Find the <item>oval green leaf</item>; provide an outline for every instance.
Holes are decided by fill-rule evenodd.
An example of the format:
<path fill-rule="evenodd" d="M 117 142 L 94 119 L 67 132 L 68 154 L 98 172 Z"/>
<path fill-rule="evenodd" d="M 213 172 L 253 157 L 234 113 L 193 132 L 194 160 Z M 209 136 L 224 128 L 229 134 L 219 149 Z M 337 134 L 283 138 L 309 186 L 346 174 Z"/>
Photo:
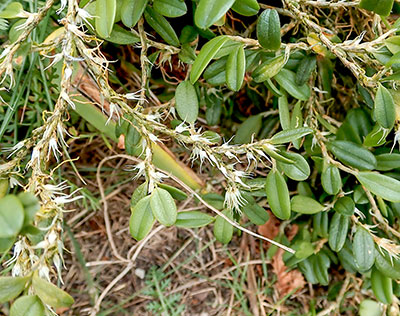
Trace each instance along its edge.
<path fill-rule="evenodd" d="M 267 177 L 265 189 L 266 189 L 267 199 L 271 210 L 273 214 L 277 217 L 282 220 L 286 220 L 290 218 L 291 212 L 290 197 L 288 188 L 285 180 L 281 173 L 276 170 L 271 170 Z"/>
<path fill-rule="evenodd" d="M 96 32 L 104 39 L 108 38 L 111 34 L 114 25 L 117 5 L 116 0 L 96 0 L 96 11 L 95 24 Z"/>
<path fill-rule="evenodd" d="M 384 304 L 391 304 L 391 303 L 393 299 L 393 284 L 392 279 L 382 274 L 379 270 L 374 267 L 372 270 L 371 275 L 371 286 L 374 294 L 377 299 Z"/>
<path fill-rule="evenodd" d="M 280 48 L 281 44 L 281 27 L 280 22 L 279 15 L 277 11 L 273 9 L 267 9 L 262 12 L 257 21 L 257 29 L 256 27 L 257 34 L 257 38 L 260 44 L 263 48 L 276 51 Z"/>
<path fill-rule="evenodd" d="M 198 116 L 199 108 L 199 104 L 197 95 L 195 87 L 188 81 L 182 81 L 176 89 L 175 93 L 176 109 L 178 114 L 181 119 L 189 123 L 194 123 Z"/>
<path fill-rule="evenodd" d="M 232 6 L 232 10 L 244 16 L 252 16 L 257 14 L 260 8 L 260 7 L 257 0 L 236 0 Z"/>
<path fill-rule="evenodd" d="M 200 52 L 193 64 L 190 75 L 190 81 L 193 85 L 197 81 L 204 70 L 220 49 L 229 38 L 226 36 L 219 36 L 214 38 L 205 44 L 200 51 Z"/>
<path fill-rule="evenodd" d="M 153 3 L 153 7 L 155 11 L 164 16 L 172 18 L 177 17 L 184 15 L 187 11 L 187 7 L 185 2 L 180 0 L 154 0 Z"/>
<path fill-rule="evenodd" d="M 373 265 L 375 261 L 375 243 L 370 233 L 365 229 L 361 227 L 357 227 L 357 230 L 354 236 L 353 241 L 353 254 L 358 271 L 362 273 L 368 271 Z"/>
<path fill-rule="evenodd" d="M 38 273 L 35 272 L 32 279 L 32 284 L 35 294 L 40 298 L 42 302 L 54 308 L 67 307 L 71 306 L 74 302 L 74 299 L 67 293 L 51 283 L 39 277 Z"/>
<path fill-rule="evenodd" d="M 330 223 L 328 243 L 332 250 L 338 252 L 341 250 L 345 243 L 349 226 L 349 217 L 341 214 L 339 213 L 335 213 L 332 218 Z"/>
<path fill-rule="evenodd" d="M 302 181 L 306 180 L 309 176 L 311 171 L 310 167 L 305 158 L 303 158 L 300 154 L 289 152 L 282 152 L 283 156 L 295 162 L 292 163 L 286 163 L 281 161 L 277 161 L 278 168 L 284 172 L 286 176 L 293 180 L 298 181 Z"/>
<path fill-rule="evenodd" d="M 11 307 L 10 312 L 10 316 L 41 316 L 45 315 L 45 310 L 44 306 L 38 296 L 26 295 L 28 296 L 23 296 L 19 298 L 15 301 Z"/>
<path fill-rule="evenodd" d="M 180 45 L 178 37 L 175 31 L 167 20 L 160 14 L 148 6 L 144 12 L 144 16 L 148 24 L 163 38 L 165 42 L 173 46 L 178 46 Z"/>
<path fill-rule="evenodd" d="M 176 222 L 177 214 L 177 210 L 175 202 L 169 192 L 165 190 L 160 188 L 155 188 L 150 197 L 150 203 L 153 214 L 160 223 L 166 226 L 171 226 Z"/>
<path fill-rule="evenodd" d="M 231 240 L 233 235 L 233 226 L 223 218 L 221 216 L 217 216 L 217 217 L 214 224 L 214 230 L 213 230 L 215 238 L 220 242 L 224 244 L 228 244 Z M 233 219 L 232 212 L 228 210 L 224 210 L 222 213 L 230 219 Z"/>
<path fill-rule="evenodd" d="M 246 67 L 245 54 L 243 46 L 244 45 L 240 45 L 230 53 L 227 60 L 226 69 L 226 81 L 228 88 L 234 91 L 239 91 L 242 85 L 245 73 L 245 65 Z"/>
<path fill-rule="evenodd" d="M 214 219 L 213 217 L 209 215 L 199 211 L 188 211 L 186 212 L 179 212 L 177 215 L 177 219 L 175 224 L 177 227 L 192 228 L 196 228 L 206 226 L 215 220 Z"/>
<path fill-rule="evenodd" d="M 200 1 L 196 9 L 195 14 L 194 20 L 197 27 L 201 29 L 205 29 L 209 27 L 222 18 L 225 14 L 231 7 L 236 0 L 200 0 Z"/>
<path fill-rule="evenodd" d="M 400 181 L 391 177 L 381 174 L 374 172 L 359 172 L 356 177 L 360 182 L 363 186 L 376 195 L 386 200 L 397 203 L 400 202 Z"/>
<path fill-rule="evenodd" d="M 376 121 L 384 128 L 391 129 L 394 125 L 396 118 L 396 107 L 392 96 L 390 92 L 380 83 L 375 97 L 374 108 L 374 113 Z"/>
<path fill-rule="evenodd" d="M 352 167 L 356 168 L 360 170 L 371 170 L 376 168 L 377 162 L 375 156 L 368 150 L 360 145 L 349 141 L 335 140 L 336 141 L 331 141 L 326 144 L 328 149 L 342 162 Z"/>
<path fill-rule="evenodd" d="M 0 200 L 0 238 L 9 238 L 14 236 L 18 234 L 21 229 L 23 225 L 24 219 L 24 212 L 23 205 L 17 197 L 13 195 L 7 195 Z"/>
<path fill-rule="evenodd" d="M 342 183 L 339 169 L 336 166 L 329 164 L 322 173 L 321 176 L 321 180 L 322 186 L 325 192 L 331 195 L 335 195 L 339 192 L 342 187 Z"/>
<path fill-rule="evenodd" d="M 292 211 L 303 214 L 315 214 L 320 212 L 324 210 L 324 206 L 322 205 L 314 199 L 310 197 L 301 195 L 297 195 L 292 197 L 291 202 L 291 207 Z"/>
<path fill-rule="evenodd" d="M 355 204 L 353 200 L 349 197 L 347 196 L 345 196 L 340 198 L 335 202 L 334 206 L 334 210 L 339 213 L 346 216 L 352 216 L 354 213 L 355 208 Z"/>
<path fill-rule="evenodd" d="M 299 128 L 287 129 L 277 133 L 271 138 L 270 142 L 275 145 L 278 144 L 282 144 L 290 142 L 292 142 L 297 139 L 301 138 L 313 132 L 314 131 L 310 128 L 306 127 L 301 127 Z"/>
<path fill-rule="evenodd" d="M 295 73 L 287 69 L 283 68 L 278 74 L 274 76 L 274 78 L 284 90 L 286 90 L 290 95 L 299 100 L 301 100 L 305 101 L 309 99 L 311 95 L 311 91 L 309 86 L 306 84 L 299 86 L 295 83 L 295 77 L 296 77 Z"/>
<path fill-rule="evenodd" d="M 153 215 L 152 209 L 150 205 L 150 196 L 146 196 L 139 201 L 134 207 L 131 207 L 131 211 L 132 211 L 129 223 L 129 228 L 131 236 L 137 241 L 141 240 L 146 237 L 151 230 L 153 226 L 155 219 Z"/>
<path fill-rule="evenodd" d="M 121 8 L 121 19 L 124 25 L 128 27 L 134 27 L 139 20 L 143 13 L 147 5 L 148 1 L 149 0 L 123 0 Z"/>
<path fill-rule="evenodd" d="M 17 297 L 24 289 L 29 279 L 29 277 L 0 277 L 0 304 L 6 303 L 7 302 Z"/>

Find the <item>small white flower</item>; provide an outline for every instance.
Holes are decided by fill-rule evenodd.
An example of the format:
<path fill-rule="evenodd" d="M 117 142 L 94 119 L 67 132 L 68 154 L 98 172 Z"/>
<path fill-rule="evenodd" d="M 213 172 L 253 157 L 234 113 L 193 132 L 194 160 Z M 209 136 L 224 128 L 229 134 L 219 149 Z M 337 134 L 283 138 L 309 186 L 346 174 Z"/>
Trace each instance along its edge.
<path fill-rule="evenodd" d="M 77 200 L 85 198 L 81 195 L 77 195 L 79 196 L 72 197 L 75 193 L 79 191 L 81 189 L 78 189 L 74 191 L 71 194 L 67 195 L 62 195 L 54 198 L 53 201 L 54 202 L 57 204 L 64 204 L 73 202 Z"/>
<path fill-rule="evenodd" d="M 18 263 L 16 263 L 13 267 L 11 272 L 13 277 L 21 276 L 22 274 L 22 268 L 20 264 Z"/>
<path fill-rule="evenodd" d="M 4 148 L 4 152 L 10 152 L 10 154 L 6 157 L 9 158 L 17 152 L 22 148 L 25 146 L 25 141 L 21 141 L 19 142 L 15 145 L 12 147 L 5 149 Z"/>
<path fill-rule="evenodd" d="M 20 182 L 15 178 L 14 177 L 10 177 L 9 180 L 10 188 L 13 188 L 17 186 L 22 186 Z"/>
<path fill-rule="evenodd" d="M 186 124 L 185 126 L 185 122 L 182 122 L 182 123 L 175 127 L 175 131 L 178 133 L 181 133 L 185 131 L 189 130 L 189 128 Z"/>
<path fill-rule="evenodd" d="M 75 105 L 71 100 L 68 94 L 64 91 L 62 91 L 60 95 L 61 98 L 66 102 L 75 110 Z"/>
<path fill-rule="evenodd" d="M 227 190 L 225 195 L 225 199 L 224 204 L 227 208 L 231 210 L 235 209 L 239 211 L 240 211 L 241 206 L 243 206 L 246 200 L 242 197 L 240 192 L 237 187 L 235 187 L 229 186 Z"/>
<path fill-rule="evenodd" d="M 136 175 L 132 178 L 135 179 L 137 179 L 145 174 L 145 162 L 143 161 L 137 164 L 138 165 L 133 166 L 133 168 L 127 170 L 132 171 L 137 171 Z"/>
<path fill-rule="evenodd" d="M 53 262 L 55 266 L 57 271 L 58 277 L 61 283 L 64 284 L 62 277 L 62 263 L 59 255 L 57 254 L 56 253 L 53 257 Z"/>
<path fill-rule="evenodd" d="M 118 122 L 120 119 L 120 113 L 121 111 L 118 105 L 114 103 L 110 103 L 109 106 L 109 117 L 106 122 L 106 126 L 112 118 L 114 114 L 115 113 L 118 118 Z"/>
<path fill-rule="evenodd" d="M 58 234 L 53 230 L 48 234 L 47 238 L 50 246 L 51 246 L 55 243 L 58 238 Z"/>
<path fill-rule="evenodd" d="M 51 138 L 49 142 L 49 147 L 48 158 L 49 158 L 51 151 L 58 162 L 59 161 L 59 157 L 57 156 L 61 155 L 61 153 L 58 148 L 58 146 L 57 139 L 53 137 L 54 138 Z"/>
<path fill-rule="evenodd" d="M 4 58 L 6 56 L 10 53 L 10 48 L 9 46 L 5 48 L 0 55 L 0 59 Z"/>
<path fill-rule="evenodd" d="M 42 264 L 43 265 L 40 265 L 38 270 L 39 274 L 39 277 L 43 279 L 45 279 L 50 282 L 49 269 L 46 265 Z"/>
<path fill-rule="evenodd" d="M 67 5 L 67 0 L 61 0 L 61 4 L 60 8 L 55 12 L 59 15 L 60 15 L 60 13 L 64 10 Z"/>
<path fill-rule="evenodd" d="M 141 89 L 135 92 L 129 93 L 128 93 L 122 96 L 126 99 L 129 100 L 141 101 L 144 99 L 140 96 L 143 89 Z"/>
<path fill-rule="evenodd" d="M 35 163 L 36 159 L 39 163 L 40 157 L 40 150 L 35 147 L 32 152 L 31 157 L 29 164 L 31 165 Z"/>
<path fill-rule="evenodd" d="M 153 142 L 159 142 L 159 141 L 158 137 L 151 133 L 148 134 L 150 140 Z"/>
<path fill-rule="evenodd" d="M 13 255 L 9 260 L 5 262 L 5 265 L 8 266 L 14 262 L 15 262 L 22 252 L 24 248 L 24 245 L 22 241 L 20 240 L 16 242 L 15 241 Z"/>
<path fill-rule="evenodd" d="M 77 21 L 81 24 L 83 24 L 84 21 L 92 30 L 94 29 L 92 25 L 89 23 L 88 19 L 90 19 L 95 18 L 85 10 L 81 8 L 78 8 L 77 11 Z"/>

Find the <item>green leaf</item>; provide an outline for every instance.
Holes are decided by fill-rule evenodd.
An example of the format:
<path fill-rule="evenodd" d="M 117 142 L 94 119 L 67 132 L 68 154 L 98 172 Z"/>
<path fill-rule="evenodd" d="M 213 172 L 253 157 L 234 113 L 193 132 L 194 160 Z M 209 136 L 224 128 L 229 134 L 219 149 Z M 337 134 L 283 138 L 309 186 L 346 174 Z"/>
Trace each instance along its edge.
<path fill-rule="evenodd" d="M 322 186 L 325 192 L 331 195 L 335 195 L 339 193 L 339 192 L 342 187 L 342 183 L 339 169 L 336 166 L 329 164 L 323 171 L 321 175 L 321 180 Z"/>
<path fill-rule="evenodd" d="M 226 80 L 228 88 L 234 91 L 239 91 L 242 85 L 245 73 L 245 68 L 246 64 L 245 59 L 245 55 L 243 45 L 240 45 L 230 53 L 227 60 L 226 69 Z"/>
<path fill-rule="evenodd" d="M 290 114 L 289 110 L 289 106 L 288 101 L 286 95 L 282 95 L 282 96 L 278 98 L 278 102 L 279 116 L 280 124 L 283 130 L 285 130 L 290 129 L 291 125 Z"/>
<path fill-rule="evenodd" d="M 222 18 L 225 14 L 231 7 L 236 0 L 200 0 L 200 1 L 196 9 L 195 14 L 194 20 L 197 27 L 201 29 L 205 29 L 209 27 Z"/>
<path fill-rule="evenodd" d="M 184 15 L 187 11 L 187 7 L 185 2 L 180 0 L 154 0 L 153 3 L 153 7 L 155 11 L 164 16 L 172 18 L 177 17 Z"/>
<path fill-rule="evenodd" d="M 281 27 L 280 22 L 279 15 L 277 11 L 273 9 L 265 9 L 260 15 L 257 21 L 257 29 L 256 27 L 257 34 L 257 38 L 260 44 L 263 48 L 276 51 L 280 48 L 281 44 Z"/>
<path fill-rule="evenodd" d="M 345 270 L 349 272 L 354 274 L 358 271 L 353 254 L 353 249 L 352 245 L 348 239 L 346 239 L 346 241 L 343 247 L 337 254 L 340 261 L 340 262 Z"/>
<path fill-rule="evenodd" d="M 383 311 L 380 304 L 374 301 L 368 299 L 364 299 L 360 304 L 359 311 L 359 316 L 381 316 Z"/>
<path fill-rule="evenodd" d="M 347 141 L 341 141 L 337 140 L 335 141 L 331 141 L 326 144 L 328 149 L 342 162 L 352 167 L 356 168 L 360 170 L 370 170 L 376 168 L 377 163 L 374 155 L 370 151 L 363 147 L 355 143 Z"/>
<path fill-rule="evenodd" d="M 18 198 L 22 204 L 24 209 L 24 225 L 27 225 L 32 223 L 34 219 L 37 212 L 39 211 L 40 207 L 39 201 L 35 195 L 29 192 L 22 192 L 18 194 Z"/>
<path fill-rule="evenodd" d="M 264 62 L 255 69 L 252 73 L 255 82 L 259 83 L 271 78 L 278 74 L 282 69 L 286 62 L 285 57 L 284 55 L 279 55 L 279 56 L 269 59 Z"/>
<path fill-rule="evenodd" d="M 14 299 L 15 298 L 23 291 L 27 283 L 30 278 L 28 277 L 0 277 L 0 304 L 2 304 Z"/>
<path fill-rule="evenodd" d="M 8 19 L 12 19 L 20 17 L 27 17 L 23 15 L 24 11 L 22 4 L 18 2 L 12 2 L 8 4 L 8 5 L 4 10 L 0 12 L 0 18 Z"/>
<path fill-rule="evenodd" d="M 131 124 L 130 123 L 127 129 L 127 133 L 125 136 L 125 140 L 124 138 L 126 152 L 130 155 L 139 155 L 142 150 L 141 151 L 140 143 L 141 139 L 141 135 L 138 131 L 136 127 Z"/>
<path fill-rule="evenodd" d="M 357 227 L 357 230 L 354 236 L 353 241 L 353 253 L 356 265 L 358 269 L 361 273 L 365 272 L 371 269 L 375 261 L 375 244 L 373 238 L 369 232 L 365 229 L 361 227 Z"/>
<path fill-rule="evenodd" d="M 235 41 L 231 39 L 228 39 L 216 54 L 213 58 L 215 59 L 219 59 L 223 57 L 227 56 L 233 51 L 237 49 L 239 47 L 244 45 L 239 42 Z"/>
<path fill-rule="evenodd" d="M 147 196 L 148 187 L 148 183 L 146 182 L 144 182 L 144 183 L 137 187 L 134 191 L 131 198 L 130 204 L 131 208 L 135 207 L 138 202 L 142 199 Z"/>
<path fill-rule="evenodd" d="M 116 24 L 115 24 L 109 37 L 105 38 L 107 41 L 115 44 L 124 45 L 129 45 L 134 44 L 138 42 L 140 42 L 140 38 L 133 34 L 133 33 L 126 30 L 120 26 Z"/>
<path fill-rule="evenodd" d="M 393 295 L 393 286 L 392 279 L 382 274 L 379 270 L 374 267 L 372 270 L 371 275 L 371 286 L 374 294 L 377 299 L 384 304 L 390 304 L 392 303 Z"/>
<path fill-rule="evenodd" d="M 117 8 L 116 0 L 96 0 L 96 10 L 95 25 L 96 31 L 101 37 L 105 39 L 109 37 L 113 29 L 116 13 L 116 6 Z"/>
<path fill-rule="evenodd" d="M 132 211 L 129 223 L 129 227 L 130 233 L 133 238 L 138 241 L 144 239 L 148 234 L 151 230 L 155 221 L 150 203 L 150 196 L 146 196 L 137 202 L 136 206 L 131 207 L 131 211 Z"/>
<path fill-rule="evenodd" d="M 232 6 L 232 10 L 242 15 L 247 16 L 252 16 L 257 14 L 260 8 L 260 7 L 257 0 L 236 0 Z"/>
<path fill-rule="evenodd" d="M 224 244 L 228 244 L 231 240 L 233 235 L 233 226 L 223 218 L 221 216 L 217 216 L 217 217 L 214 224 L 214 235 L 216 239 L 220 242 Z M 228 210 L 224 210 L 222 213 L 230 219 L 232 220 L 233 219 L 232 212 Z"/>
<path fill-rule="evenodd" d="M 400 181 L 395 179 L 388 176 L 373 172 L 359 172 L 356 177 L 360 182 L 363 186 L 376 195 L 386 200 L 393 202 L 400 202 Z"/>
<path fill-rule="evenodd" d="M 310 56 L 305 56 L 301 61 L 299 66 L 296 72 L 295 83 L 300 86 L 304 85 L 308 82 L 313 71 L 315 70 L 317 61 L 316 56 L 312 55 L 308 55 Z"/>
<path fill-rule="evenodd" d="M 11 307 L 10 312 L 10 316 L 41 316 L 45 315 L 45 310 L 44 306 L 38 296 L 27 295 L 19 298 L 15 301 Z"/>
<path fill-rule="evenodd" d="M 256 225 L 261 225 L 265 224 L 268 220 L 269 216 L 266 210 L 262 207 L 255 203 L 249 203 L 242 207 L 243 212 L 250 221 L 252 223 Z"/>
<path fill-rule="evenodd" d="M 24 219 L 24 212 L 23 205 L 17 197 L 13 195 L 7 195 L 0 200 L 0 238 L 9 238 L 14 236 L 18 234 L 21 229 L 23 225 Z"/>
<path fill-rule="evenodd" d="M 147 7 L 144 13 L 145 18 L 147 23 L 164 39 L 164 41 L 173 46 L 179 46 L 180 44 L 177 35 L 167 19 L 166 19 L 160 14 L 155 11 L 151 8 Z"/>
<path fill-rule="evenodd" d="M 177 227 L 192 228 L 196 228 L 206 226 L 215 220 L 214 219 L 213 217 L 209 215 L 199 211 L 187 211 L 185 212 L 179 212 L 177 215 L 177 219 L 175 224 Z"/>
<path fill-rule="evenodd" d="M 356 204 L 368 204 L 369 202 L 368 198 L 364 190 L 361 185 L 357 185 L 354 190 L 353 199 Z"/>
<path fill-rule="evenodd" d="M 326 238 L 327 238 L 329 234 L 328 231 L 329 220 L 327 212 L 318 212 L 320 213 L 316 213 L 313 217 L 313 229 L 316 234 L 321 237 Z"/>
<path fill-rule="evenodd" d="M 143 13 L 147 5 L 148 1 L 149 0 L 123 0 L 123 2 L 121 8 L 121 19 L 124 25 L 131 28 L 134 27 L 139 20 Z"/>
<path fill-rule="evenodd" d="M 5 252 L 10 250 L 13 245 L 14 245 L 16 237 L 12 237 L 8 238 L 0 238 L 0 254 L 6 253 Z"/>
<path fill-rule="evenodd" d="M 281 174 L 276 170 L 271 170 L 268 174 L 265 187 L 268 201 L 271 210 L 273 214 L 277 217 L 282 220 L 286 220 L 290 218 L 291 213 L 291 209 L 289 191 L 285 180 Z"/>
<path fill-rule="evenodd" d="M 384 16 L 388 16 L 389 15 L 391 11 L 393 6 L 394 0 L 361 0 L 360 4 L 360 8 L 375 12 L 376 14 Z"/>
<path fill-rule="evenodd" d="M 335 202 L 334 206 L 334 210 L 339 213 L 346 216 L 352 216 L 354 213 L 355 208 L 355 204 L 353 200 L 349 197 L 347 196 L 345 196 L 340 198 Z"/>
<path fill-rule="evenodd" d="M 315 214 L 320 212 L 324 210 L 324 206 L 322 205 L 314 199 L 310 197 L 301 195 L 296 195 L 292 197 L 291 202 L 291 207 L 292 211 L 303 214 Z"/>
<path fill-rule="evenodd" d="M 254 135 L 255 137 L 259 132 L 261 128 L 262 122 L 262 116 L 260 115 L 255 115 L 246 119 L 240 126 L 236 133 L 235 137 L 233 141 L 236 144 L 242 144 L 249 143 Z"/>
<path fill-rule="evenodd" d="M 171 226 L 176 222 L 177 214 L 177 210 L 175 202 L 169 192 L 165 190 L 160 188 L 155 188 L 150 197 L 150 203 L 153 214 L 160 223 L 166 226 Z"/>
<path fill-rule="evenodd" d="M 377 147 L 382 145 L 386 143 L 386 138 L 388 135 L 390 131 L 382 127 L 378 124 L 376 124 L 373 129 L 364 139 L 363 145 L 367 147 Z"/>
<path fill-rule="evenodd" d="M 175 187 L 165 184 L 161 184 L 163 183 L 159 184 L 159 187 L 168 191 L 175 200 L 181 201 L 185 200 L 188 198 L 187 194 L 183 191 Z"/>
<path fill-rule="evenodd" d="M 178 114 L 181 119 L 189 123 L 194 123 L 198 116 L 199 108 L 199 104 L 197 94 L 195 89 L 193 85 L 188 81 L 182 81 L 176 89 L 175 93 L 176 109 Z"/>
<path fill-rule="evenodd" d="M 320 284 L 326 286 L 329 284 L 329 276 L 328 269 L 330 265 L 330 260 L 328 256 L 323 252 L 319 252 L 319 253 L 315 255 L 315 259 L 313 263 L 314 272 L 317 279 Z"/>
<path fill-rule="evenodd" d="M 378 155 L 376 157 L 377 161 L 377 165 L 376 169 L 380 171 L 386 171 L 398 168 L 400 168 L 400 154 L 394 153 L 388 153 L 384 154 Z"/>
<path fill-rule="evenodd" d="M 200 52 L 192 66 L 190 77 L 190 81 L 193 85 L 197 81 L 202 73 L 209 63 L 214 57 L 224 44 L 229 38 L 226 36 L 219 36 L 214 38 L 205 44 L 200 51 Z"/>
<path fill-rule="evenodd" d="M 67 307 L 71 306 L 74 302 L 74 299 L 67 293 L 51 283 L 39 277 L 38 273 L 35 272 L 32 279 L 32 284 L 35 294 L 40 298 L 42 302 L 54 308 Z"/>
<path fill-rule="evenodd" d="M 300 154 L 289 152 L 282 152 L 283 156 L 295 162 L 293 163 L 286 163 L 281 161 L 277 161 L 278 166 L 285 174 L 287 176 L 291 179 L 297 181 L 302 181 L 306 180 L 309 176 L 311 171 L 309 165 L 305 159 Z"/>
<path fill-rule="evenodd" d="M 329 236 L 328 240 L 330 248 L 335 251 L 337 252 L 341 250 L 345 243 L 349 226 L 349 217 L 341 214 L 339 213 L 334 213 L 334 214 L 331 220 L 329 231 Z"/>
<path fill-rule="evenodd" d="M 291 142 L 295 140 L 303 137 L 313 132 L 314 131 L 310 128 L 306 127 L 301 127 L 299 128 L 287 129 L 277 133 L 271 139 L 271 143 L 275 145 L 277 144 L 281 144 Z"/>
<path fill-rule="evenodd" d="M 377 250 L 375 254 L 376 256 L 375 261 L 375 265 L 378 270 L 385 276 L 395 280 L 400 280 L 400 261 L 399 259 L 391 258 L 387 252 L 386 251 L 384 256 L 379 249 Z"/>
<path fill-rule="evenodd" d="M 272 145 L 267 144 L 262 147 L 264 152 L 273 158 L 280 162 L 282 162 L 288 164 L 293 164 L 295 161 L 284 156 L 283 152 L 278 151 L 275 147 L 271 148 Z"/>
<path fill-rule="evenodd" d="M 375 118 L 379 124 L 383 127 L 387 129 L 391 129 L 394 125 L 396 118 L 396 107 L 392 96 L 388 90 L 383 86 L 380 83 L 375 97 L 374 108 L 374 112 Z"/>
<path fill-rule="evenodd" d="M 311 94 L 311 92 L 310 87 L 306 84 L 299 86 L 295 83 L 295 77 L 296 77 L 295 73 L 287 69 L 283 68 L 278 74 L 274 76 L 274 78 L 284 90 L 286 90 L 290 95 L 299 100 L 301 100 L 305 101 L 309 99 Z"/>

